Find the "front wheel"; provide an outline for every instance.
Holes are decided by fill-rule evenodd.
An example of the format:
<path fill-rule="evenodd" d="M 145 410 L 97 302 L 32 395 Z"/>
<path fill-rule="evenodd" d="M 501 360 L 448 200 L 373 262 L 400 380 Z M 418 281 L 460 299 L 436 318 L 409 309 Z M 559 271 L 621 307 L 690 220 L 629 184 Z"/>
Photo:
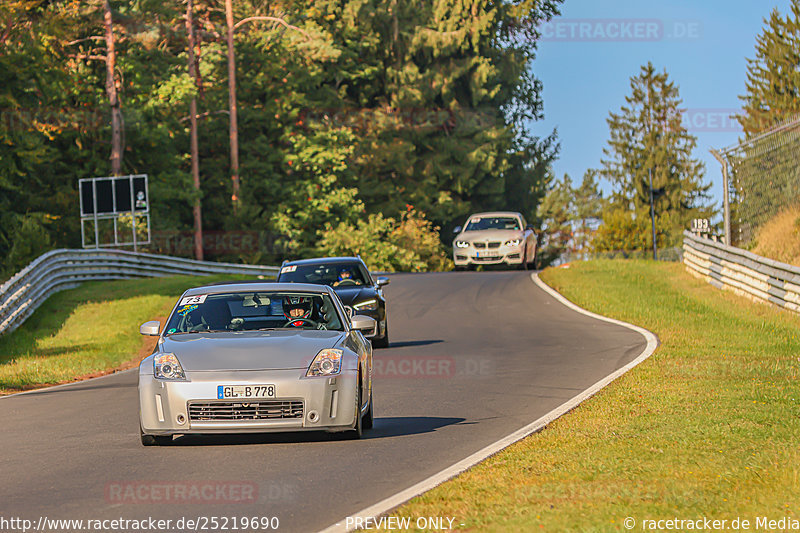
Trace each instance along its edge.
<path fill-rule="evenodd" d="M 362 424 L 363 429 L 372 429 L 374 424 L 373 411 L 373 399 L 372 392 L 370 392 L 370 400 L 367 412 L 363 415 Z"/>
<path fill-rule="evenodd" d="M 376 339 L 372 342 L 373 348 L 388 348 L 389 344 L 388 321 L 387 321 L 384 327 L 384 335 L 381 339 Z"/>
<path fill-rule="evenodd" d="M 361 379 L 359 375 L 358 386 L 356 394 L 356 419 L 354 428 L 344 433 L 344 438 L 350 440 L 357 440 L 361 438 L 363 434 L 363 418 L 361 414 Z"/>
<path fill-rule="evenodd" d="M 143 446 L 162 446 L 170 444 L 172 441 L 172 436 L 170 435 L 165 436 L 161 435 L 152 435 L 144 434 L 140 426 L 140 436 L 141 442 Z"/>

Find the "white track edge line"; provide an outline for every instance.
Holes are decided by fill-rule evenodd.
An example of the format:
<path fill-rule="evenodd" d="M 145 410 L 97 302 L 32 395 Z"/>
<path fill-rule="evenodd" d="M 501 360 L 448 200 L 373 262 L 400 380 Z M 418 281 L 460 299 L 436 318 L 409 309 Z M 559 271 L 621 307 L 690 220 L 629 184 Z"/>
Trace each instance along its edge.
<path fill-rule="evenodd" d="M 573 409 L 615 380 L 650 357 L 658 345 L 658 338 L 651 332 L 638 326 L 590 312 L 578 306 L 547 285 L 539 278 L 538 273 L 531 273 L 531 279 L 540 288 L 564 305 L 581 314 L 600 320 L 625 327 L 641 334 L 647 341 L 645 348 L 639 356 L 630 362 L 594 384 L 563 404 L 531 423 L 416 484 L 377 503 L 348 516 L 363 518 L 376 518 L 447 481 L 520 440 L 542 429 L 550 423 Z M 355 529 L 346 527 L 345 518 L 319 532 L 328 533 L 349 532 Z"/>
<path fill-rule="evenodd" d="M 129 369 L 113 372 L 99 376 L 82 380 L 39 388 L 0 396 L 0 400 L 17 396 L 37 393 L 50 390 L 68 387 L 91 382 L 105 378 L 115 376 L 136 370 L 138 370 L 138 366 Z"/>

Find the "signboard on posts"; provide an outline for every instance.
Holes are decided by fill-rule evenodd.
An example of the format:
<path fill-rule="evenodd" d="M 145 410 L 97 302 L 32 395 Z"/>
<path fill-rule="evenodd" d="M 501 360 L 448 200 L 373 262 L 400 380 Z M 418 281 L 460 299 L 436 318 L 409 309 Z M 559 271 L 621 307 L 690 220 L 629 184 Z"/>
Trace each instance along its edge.
<path fill-rule="evenodd" d="M 130 246 L 136 251 L 139 245 L 150 244 L 150 221 L 148 179 L 148 175 L 130 175 L 114 177 L 86 178 L 79 180 L 82 247 L 87 248 Z"/>

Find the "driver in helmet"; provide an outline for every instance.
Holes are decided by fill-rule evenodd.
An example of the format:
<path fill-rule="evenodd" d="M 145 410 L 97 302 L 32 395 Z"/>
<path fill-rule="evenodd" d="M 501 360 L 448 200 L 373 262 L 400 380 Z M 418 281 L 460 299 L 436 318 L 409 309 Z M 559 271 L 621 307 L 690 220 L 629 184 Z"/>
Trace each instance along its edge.
<path fill-rule="evenodd" d="M 290 325 L 296 327 L 310 324 L 305 320 L 311 320 L 312 310 L 312 302 L 311 297 L 303 296 L 285 296 L 283 303 L 283 311 L 286 318 Z"/>
<path fill-rule="evenodd" d="M 352 270 L 348 267 L 342 267 L 339 271 L 338 280 L 332 284 L 334 287 L 338 286 L 342 284 L 350 284 L 361 285 L 361 281 L 353 277 Z"/>

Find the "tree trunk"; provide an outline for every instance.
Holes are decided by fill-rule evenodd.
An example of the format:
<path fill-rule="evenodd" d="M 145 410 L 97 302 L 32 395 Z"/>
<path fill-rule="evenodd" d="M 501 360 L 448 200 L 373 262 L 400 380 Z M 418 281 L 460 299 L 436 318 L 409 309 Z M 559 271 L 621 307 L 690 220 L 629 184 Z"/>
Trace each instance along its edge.
<path fill-rule="evenodd" d="M 234 29 L 232 0 L 225 0 L 227 29 L 227 48 L 228 70 L 229 98 L 229 109 L 230 115 L 229 126 L 231 170 L 232 190 L 232 199 L 234 212 L 238 211 L 239 199 L 239 191 L 240 187 L 239 178 L 238 129 L 236 94 L 235 60 L 234 49 Z"/>
<path fill-rule="evenodd" d="M 197 260 L 204 260 L 203 249 L 201 195 L 199 172 L 199 158 L 197 112 L 197 98 L 193 97 L 190 102 L 190 134 L 191 156 L 191 170 L 196 196 L 193 207 L 194 229 L 194 255 Z M 194 53 L 195 43 L 193 25 L 193 0 L 188 0 L 186 15 L 186 24 L 188 39 L 188 67 L 189 73 L 196 85 L 198 85 L 198 73 Z"/>
<path fill-rule="evenodd" d="M 116 59 L 114 42 L 112 12 L 108 0 L 103 1 L 106 54 L 106 91 L 111 113 L 111 124 L 112 144 L 110 160 L 111 164 L 111 175 L 116 176 L 121 174 L 123 148 L 123 128 L 121 107 L 115 81 Z"/>

